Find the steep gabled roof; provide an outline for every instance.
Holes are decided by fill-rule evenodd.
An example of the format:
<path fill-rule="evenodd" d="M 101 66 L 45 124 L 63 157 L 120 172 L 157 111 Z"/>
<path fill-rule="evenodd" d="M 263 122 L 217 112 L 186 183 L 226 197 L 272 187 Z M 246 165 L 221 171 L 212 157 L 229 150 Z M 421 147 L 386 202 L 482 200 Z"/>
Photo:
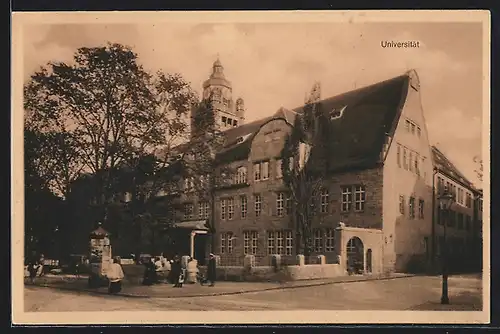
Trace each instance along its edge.
<path fill-rule="evenodd" d="M 386 140 L 386 135 L 393 136 L 395 130 L 398 123 L 402 108 L 408 91 L 409 73 L 384 81 L 323 100 L 318 102 L 319 112 L 323 114 L 327 120 L 328 149 L 329 165 L 330 171 L 340 171 L 359 168 L 371 168 L 380 163 L 380 155 Z M 304 106 L 294 109 L 297 113 L 302 114 L 304 110 Z"/>
<path fill-rule="evenodd" d="M 434 167 L 456 181 L 468 187 L 472 190 L 477 190 L 475 187 L 459 170 L 437 147 L 433 146 L 431 147 L 432 153 L 432 159 Z"/>
<path fill-rule="evenodd" d="M 340 117 L 329 119 L 328 123 L 331 154 L 330 168 L 335 171 L 356 168 L 368 168 L 376 166 L 380 161 L 380 156 L 387 134 L 392 136 L 399 121 L 399 117 L 408 91 L 410 76 L 410 71 L 397 77 L 319 101 L 317 105 L 320 111 L 328 116 L 342 110 Z M 250 152 L 252 140 L 262 125 L 273 119 L 281 118 L 293 125 L 296 117 L 304 113 L 304 106 L 290 110 L 281 108 L 273 115 L 223 131 L 226 143 L 224 149 L 216 155 L 218 162 L 225 163 L 247 159 Z"/>

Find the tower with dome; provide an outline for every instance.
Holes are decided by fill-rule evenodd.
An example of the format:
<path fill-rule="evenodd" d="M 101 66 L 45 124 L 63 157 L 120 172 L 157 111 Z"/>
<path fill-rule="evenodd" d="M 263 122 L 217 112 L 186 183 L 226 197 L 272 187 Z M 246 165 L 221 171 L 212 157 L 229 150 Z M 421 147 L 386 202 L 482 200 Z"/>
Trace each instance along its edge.
<path fill-rule="evenodd" d="M 203 82 L 203 87 L 202 100 L 210 100 L 215 123 L 218 129 L 223 131 L 227 129 L 239 126 L 243 124 L 245 119 L 245 110 L 243 98 L 238 98 L 234 102 L 232 92 L 232 85 L 230 81 L 226 79 L 224 72 L 224 68 L 219 58 L 212 65 L 212 72 L 208 79 Z M 192 121 L 192 133 L 198 133 L 201 129 L 196 129 L 196 124 Z M 196 114 L 200 110 L 193 110 L 192 119 L 196 118 Z"/>

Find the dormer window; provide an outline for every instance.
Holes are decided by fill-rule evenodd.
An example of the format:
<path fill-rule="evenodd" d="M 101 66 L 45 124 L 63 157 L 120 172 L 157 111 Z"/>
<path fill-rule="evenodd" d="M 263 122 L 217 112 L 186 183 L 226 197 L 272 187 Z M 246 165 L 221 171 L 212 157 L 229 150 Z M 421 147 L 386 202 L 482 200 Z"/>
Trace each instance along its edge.
<path fill-rule="evenodd" d="M 341 118 L 347 106 L 345 106 L 341 108 L 334 108 L 330 113 L 330 120 L 338 119 Z"/>

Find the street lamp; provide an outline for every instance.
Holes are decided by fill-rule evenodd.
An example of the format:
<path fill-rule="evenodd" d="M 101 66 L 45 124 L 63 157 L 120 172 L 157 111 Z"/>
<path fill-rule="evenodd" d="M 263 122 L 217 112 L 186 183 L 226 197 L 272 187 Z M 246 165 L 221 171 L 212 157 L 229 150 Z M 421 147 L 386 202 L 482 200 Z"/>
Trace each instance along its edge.
<path fill-rule="evenodd" d="M 441 211 L 446 219 L 443 220 L 443 234 L 442 255 L 442 289 L 441 304 L 449 304 L 448 291 L 448 282 L 447 259 L 447 243 L 446 239 L 447 223 L 447 219 L 449 219 L 449 215 L 450 209 L 454 201 L 454 196 L 446 189 L 438 198 Z"/>

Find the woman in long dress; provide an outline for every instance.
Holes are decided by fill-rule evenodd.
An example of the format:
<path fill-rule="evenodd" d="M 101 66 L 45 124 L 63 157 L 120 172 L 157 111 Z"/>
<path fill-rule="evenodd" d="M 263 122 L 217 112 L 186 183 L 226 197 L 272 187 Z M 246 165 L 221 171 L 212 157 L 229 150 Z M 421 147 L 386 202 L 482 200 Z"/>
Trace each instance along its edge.
<path fill-rule="evenodd" d="M 181 280 L 182 268 L 179 256 L 175 256 L 171 266 L 171 272 L 173 283 L 174 283 L 174 287 L 182 287 L 182 283 L 183 281 Z"/>
<path fill-rule="evenodd" d="M 108 274 L 109 284 L 108 292 L 111 294 L 119 293 L 122 289 L 122 281 L 124 277 L 123 269 L 122 269 L 119 258 L 115 258 L 114 257 L 113 262 L 110 266 Z"/>

